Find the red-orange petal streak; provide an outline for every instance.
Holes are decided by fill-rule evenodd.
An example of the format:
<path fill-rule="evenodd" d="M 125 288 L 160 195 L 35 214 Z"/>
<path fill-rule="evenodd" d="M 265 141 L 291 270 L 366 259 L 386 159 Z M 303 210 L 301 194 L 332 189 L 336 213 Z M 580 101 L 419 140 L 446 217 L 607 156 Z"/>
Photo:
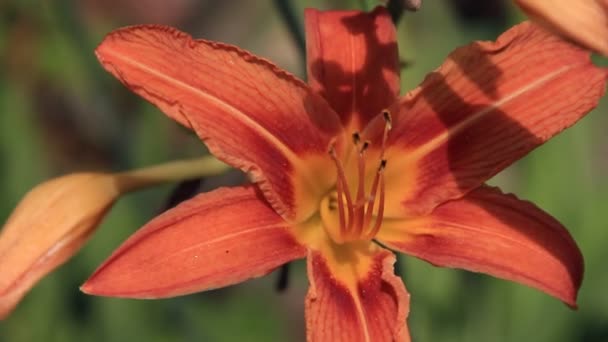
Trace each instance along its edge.
<path fill-rule="evenodd" d="M 328 190 L 318 180 L 315 167 L 331 168 L 331 160 L 326 158 L 327 166 L 304 162 L 307 156 L 326 155 L 329 142 L 341 129 L 339 119 L 324 99 L 314 93 L 307 85 L 269 62 L 230 45 L 201 40 L 194 40 L 188 35 L 173 28 L 158 26 L 136 26 L 115 31 L 107 36 L 95 52 L 104 67 L 131 89 L 155 105 L 172 118 L 195 131 L 217 157 L 234 166 L 251 173 L 274 208 L 286 218 L 300 218 L 310 216 L 319 193 Z"/>
<path fill-rule="evenodd" d="M 412 214 L 428 214 L 435 206 L 447 200 L 460 197 L 555 135 L 576 122 L 597 105 L 599 99 L 605 92 L 606 70 L 593 65 L 589 58 L 589 53 L 557 37 L 530 23 L 523 23 L 504 33 L 496 42 L 478 42 L 454 51 L 440 68 L 428 76 L 420 86 L 391 108 L 393 115 L 393 129 L 390 134 L 388 144 L 392 145 L 387 152 L 388 165 L 386 170 L 387 192 L 387 215 Z"/>
<path fill-rule="evenodd" d="M 324 97 L 340 116 L 345 126 L 351 124 L 352 129 L 361 130 L 369 120 L 393 103 L 399 94 L 400 84 L 400 71 L 395 28 L 388 12 L 384 7 L 380 7 L 369 13 L 357 11 L 321 11 L 314 9 L 306 9 L 305 16 L 308 81 L 312 88 Z"/>
<path fill-rule="evenodd" d="M 221 188 L 209 193 L 202 194 L 157 217 L 142 228 L 126 241 L 91 277 L 81 288 L 86 293 L 106 296 L 140 298 L 153 298 L 177 296 L 229 285 L 266 274 L 282 264 L 306 256 L 306 249 L 297 242 L 288 231 L 288 226 L 261 197 L 255 188 Z"/>
<path fill-rule="evenodd" d="M 420 258 L 438 266 L 461 268 L 472 271 L 485 273 L 524 284 L 542 290 L 575 308 L 577 293 L 583 277 L 583 258 L 576 244 L 566 229 L 556 220 L 530 202 L 519 200 L 515 196 L 502 194 L 497 188 L 481 187 L 471 192 L 462 199 L 451 201 L 439 206 L 429 216 L 407 221 L 386 223 L 377 238 L 389 247 Z"/>
<path fill-rule="evenodd" d="M 308 274 L 311 285 L 306 300 L 307 341 L 349 342 L 369 341 L 410 341 L 406 320 L 409 310 L 409 296 L 400 278 L 396 277 L 393 272 L 394 255 L 386 250 L 377 248 L 369 255 L 360 255 L 353 251 L 349 253 L 340 253 L 339 260 L 329 253 L 311 251 L 308 258 Z"/>

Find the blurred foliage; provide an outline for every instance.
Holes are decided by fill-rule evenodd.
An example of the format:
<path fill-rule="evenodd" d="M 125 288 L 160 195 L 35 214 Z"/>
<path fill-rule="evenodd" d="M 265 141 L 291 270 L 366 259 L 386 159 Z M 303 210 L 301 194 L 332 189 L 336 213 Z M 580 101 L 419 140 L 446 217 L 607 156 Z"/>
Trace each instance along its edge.
<path fill-rule="evenodd" d="M 290 1 L 293 18 L 287 18 L 275 1 L 250 1 L 142 0 L 25 1 L 9 0 L 0 3 L 0 187 L 0 218 L 6 218 L 21 196 L 34 185 L 57 174 L 86 169 L 116 170 L 207 153 L 198 140 L 104 73 L 94 58 L 93 47 L 113 28 L 140 23 L 170 24 L 199 37 L 235 44 L 267 58 L 301 77 L 305 64 L 292 28 L 301 25 L 304 1 Z M 415 341 L 608 341 L 608 274 L 604 261 L 608 259 L 606 218 L 608 214 L 608 182 L 602 176 L 608 172 L 608 142 L 605 100 L 594 113 L 495 178 L 492 182 L 538 204 L 567 225 L 581 248 L 586 260 L 586 275 L 579 296 L 579 311 L 573 311 L 543 293 L 512 283 L 462 271 L 436 268 L 413 258 L 401 257 L 402 274 L 412 297 L 410 324 Z M 307 287 L 304 264 L 300 262 L 291 267 L 290 287 L 280 295 L 274 290 L 277 273 L 228 288 L 169 300 L 141 301 L 90 297 L 78 292 L 78 285 L 129 235 L 163 207 L 171 188 L 163 187 L 127 197 L 120 201 L 91 242 L 71 261 L 39 284 L 8 319 L 0 323 L 0 341 L 304 341 L 304 297 Z M 411 89 L 454 48 L 477 39 L 492 39 L 509 26 L 524 19 L 507 1 L 443 1 L 426 1 L 418 13 L 404 13 L 399 24 L 401 58 L 408 63 L 403 72 L 403 89 Z M 377 4 L 373 1 L 320 0 L 306 2 L 307 6 L 325 9 L 370 8 Z M 238 174 L 206 180 L 207 189 L 232 182 Z"/>

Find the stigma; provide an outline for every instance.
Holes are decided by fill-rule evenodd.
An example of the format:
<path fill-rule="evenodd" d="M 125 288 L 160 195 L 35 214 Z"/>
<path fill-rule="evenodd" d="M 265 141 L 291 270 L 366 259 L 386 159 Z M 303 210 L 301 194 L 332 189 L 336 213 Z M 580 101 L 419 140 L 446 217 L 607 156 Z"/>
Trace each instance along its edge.
<path fill-rule="evenodd" d="M 322 206 L 321 215 L 323 217 L 325 226 L 333 240 L 338 243 L 342 243 L 363 240 L 372 240 L 380 230 L 384 214 L 385 186 L 384 173 L 387 163 L 384 155 L 387 137 L 391 127 L 391 120 L 390 113 L 385 110 L 382 114 L 385 122 L 383 136 L 381 142 L 379 158 L 372 158 L 371 163 L 375 169 L 371 177 L 367 177 L 366 169 L 371 162 L 367 152 L 372 147 L 370 141 L 362 141 L 360 132 L 353 132 L 352 138 L 356 160 L 352 166 L 356 168 L 356 184 L 352 187 L 348 184 L 343 162 L 338 156 L 334 147 L 330 147 L 329 154 L 335 164 L 337 175 L 335 192 L 330 195 L 327 202 Z M 337 211 L 337 220 L 329 219 L 335 211 Z M 366 181 L 371 181 L 371 185 L 366 193 Z"/>

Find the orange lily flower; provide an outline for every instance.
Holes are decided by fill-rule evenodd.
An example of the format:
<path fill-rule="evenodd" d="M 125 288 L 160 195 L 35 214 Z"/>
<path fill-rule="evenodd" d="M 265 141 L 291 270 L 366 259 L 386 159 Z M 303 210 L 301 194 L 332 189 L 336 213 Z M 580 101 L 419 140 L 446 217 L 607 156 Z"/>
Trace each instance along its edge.
<path fill-rule="evenodd" d="M 515 0 L 515 3 L 532 19 L 561 35 L 570 39 L 587 48 L 602 54 L 608 57 L 608 0 L 579 0 L 575 1 L 561 0 L 554 1 L 538 0 Z"/>
<path fill-rule="evenodd" d="M 533 204 L 484 185 L 485 181 L 591 111 L 605 91 L 606 70 L 592 65 L 587 52 L 525 22 L 504 33 L 496 42 L 478 42 L 454 51 L 443 65 L 428 76 L 418 88 L 399 98 L 399 69 L 395 29 L 385 8 L 378 8 L 372 12 L 307 10 L 306 18 L 309 85 L 268 62 L 234 46 L 192 38 L 172 28 L 156 26 L 127 27 L 109 34 L 96 51 L 103 66 L 130 88 L 178 122 L 196 132 L 216 157 L 251 174 L 253 185 L 215 190 L 198 196 L 157 217 L 127 239 L 81 288 L 86 293 L 116 297 L 157 298 L 176 296 L 226 286 L 266 274 L 287 262 L 307 256 L 310 287 L 305 304 L 308 340 L 315 341 L 385 341 L 410 339 L 406 320 L 409 310 L 409 295 L 401 279 L 393 274 L 394 255 L 389 249 L 415 256 L 436 265 L 482 272 L 537 288 L 574 307 L 583 272 L 582 255 L 565 227 Z"/>

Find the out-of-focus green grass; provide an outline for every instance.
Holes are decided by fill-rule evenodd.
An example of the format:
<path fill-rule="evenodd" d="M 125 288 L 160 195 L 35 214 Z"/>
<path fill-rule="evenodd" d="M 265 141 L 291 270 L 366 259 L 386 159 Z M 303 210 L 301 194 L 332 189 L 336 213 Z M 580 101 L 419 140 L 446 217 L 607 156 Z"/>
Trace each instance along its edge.
<path fill-rule="evenodd" d="M 14 2 L 0 4 L 2 23 L 0 30 L 0 143 L 0 219 L 5 219 L 19 199 L 30 187 L 56 174 L 85 169 L 118 169 L 204 153 L 204 146 L 149 105 L 127 91 L 97 66 L 91 49 L 108 30 L 123 25 L 139 23 L 144 18 L 155 18 L 141 4 L 139 12 L 126 4 L 111 2 L 113 8 L 105 8 L 102 1 Z M 607 258 L 608 183 L 603 177 L 608 170 L 608 120 L 605 102 L 582 122 L 538 149 L 491 182 L 532 201 L 565 223 L 581 248 L 586 260 L 585 279 L 579 295 L 579 311 L 573 311 L 549 296 L 526 287 L 482 275 L 436 268 L 413 258 L 402 257 L 403 278 L 412 296 L 410 324 L 415 341 L 608 341 L 608 273 L 604 263 Z M 171 187 L 167 186 L 126 197 L 118 203 L 93 239 L 74 259 L 37 285 L 8 319 L 0 323 L 0 341 L 288 341 L 304 339 L 303 301 L 307 286 L 303 263 L 295 263 L 288 292 L 279 295 L 273 290 L 276 274 L 229 288 L 170 300 L 140 301 L 90 297 L 78 292 L 78 286 L 113 249 L 161 208 Z M 302 72 L 302 60 L 270 1 L 251 2 L 235 1 L 220 5 L 204 1 L 193 8 L 202 12 L 188 15 L 177 25 L 197 36 L 234 43 L 269 58 L 295 73 Z M 405 15 L 399 28 L 401 56 L 412 63 L 403 73 L 403 90 L 413 89 L 426 73 L 438 66 L 451 49 L 476 39 L 494 39 L 497 26 L 458 21 L 446 2 L 426 1 L 421 13 Z M 323 8 L 356 8 L 362 1 L 318 1 L 308 3 Z M 512 24 L 524 19 L 514 10 L 508 14 Z M 301 20 L 302 2 L 296 2 L 297 14 Z"/>

